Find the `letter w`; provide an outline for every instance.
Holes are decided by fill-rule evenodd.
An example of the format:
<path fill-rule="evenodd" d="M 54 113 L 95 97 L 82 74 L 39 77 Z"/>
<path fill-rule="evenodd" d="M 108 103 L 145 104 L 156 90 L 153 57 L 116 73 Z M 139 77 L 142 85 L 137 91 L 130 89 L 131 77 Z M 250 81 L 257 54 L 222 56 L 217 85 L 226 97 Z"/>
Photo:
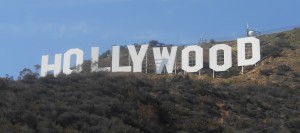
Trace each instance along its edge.
<path fill-rule="evenodd" d="M 166 66 L 166 69 L 169 74 L 171 74 L 173 71 L 175 59 L 176 58 L 177 46 L 175 46 L 171 48 L 171 53 L 169 54 L 167 47 L 163 47 L 162 52 L 162 54 L 160 48 L 153 48 L 153 52 L 156 66 L 156 74 L 161 74 L 164 66 Z"/>

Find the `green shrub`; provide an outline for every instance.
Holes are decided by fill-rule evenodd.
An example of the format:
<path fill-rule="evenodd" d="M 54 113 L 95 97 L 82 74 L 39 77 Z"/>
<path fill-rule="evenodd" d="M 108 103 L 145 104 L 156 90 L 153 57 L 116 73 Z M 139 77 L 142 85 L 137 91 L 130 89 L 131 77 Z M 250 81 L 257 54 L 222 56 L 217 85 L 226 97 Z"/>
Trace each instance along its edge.
<path fill-rule="evenodd" d="M 260 74 L 267 76 L 270 76 L 273 72 L 273 70 L 271 69 L 261 69 L 260 72 Z"/>

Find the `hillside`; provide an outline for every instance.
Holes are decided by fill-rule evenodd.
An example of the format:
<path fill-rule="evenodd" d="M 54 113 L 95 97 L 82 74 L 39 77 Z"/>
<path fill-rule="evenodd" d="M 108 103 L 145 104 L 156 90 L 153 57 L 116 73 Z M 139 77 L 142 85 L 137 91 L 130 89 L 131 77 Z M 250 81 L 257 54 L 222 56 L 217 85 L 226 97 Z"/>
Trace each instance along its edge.
<path fill-rule="evenodd" d="M 50 75 L 44 78 L 39 78 L 34 72 L 28 72 L 19 80 L 15 81 L 8 77 L 0 79 L 0 132 L 7 133 L 102 133 L 197 133 L 201 132 L 208 133 L 225 133 L 240 132 L 251 133 L 256 132 L 277 133 L 300 133 L 300 28 L 289 31 L 260 36 L 261 44 L 262 60 L 255 66 L 249 66 L 245 68 L 245 74 L 239 74 L 241 68 L 237 67 L 235 61 L 236 55 L 233 55 L 233 67 L 227 72 L 216 73 L 216 78 L 212 78 L 212 73 L 208 66 L 208 58 L 206 52 L 204 68 L 201 72 L 201 77 L 197 74 L 159 75 L 152 74 L 155 65 L 149 62 L 149 74 L 139 73 L 109 73 L 105 72 L 89 73 L 89 60 L 84 65 L 84 70 L 81 74 L 60 75 L 56 78 Z M 101 65 L 105 66 L 109 64 L 110 51 L 100 56 Z M 128 56 L 125 51 L 121 56 L 123 66 L 128 64 Z M 205 51 L 215 43 L 201 44 Z M 234 48 L 237 41 L 228 41 L 227 43 Z M 148 52 L 150 61 L 152 52 Z M 180 58 L 177 63 L 180 64 Z"/>

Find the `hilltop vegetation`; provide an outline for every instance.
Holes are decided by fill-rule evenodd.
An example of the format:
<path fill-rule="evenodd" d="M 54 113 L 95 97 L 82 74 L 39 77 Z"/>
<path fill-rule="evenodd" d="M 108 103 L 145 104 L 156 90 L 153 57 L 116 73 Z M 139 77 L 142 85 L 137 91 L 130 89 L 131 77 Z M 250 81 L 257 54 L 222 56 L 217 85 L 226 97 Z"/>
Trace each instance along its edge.
<path fill-rule="evenodd" d="M 109 73 L 105 72 L 89 73 L 88 60 L 84 65 L 85 72 L 66 76 L 62 74 L 55 78 L 50 75 L 44 78 L 39 78 L 37 74 L 26 69 L 22 73 L 20 80 L 15 81 L 8 77 L 0 79 L 0 132 L 11 133 L 84 133 L 172 133 L 196 133 L 200 132 L 223 133 L 241 132 L 294 133 L 300 132 L 300 33 L 300 29 L 295 29 L 290 31 L 257 37 L 261 39 L 262 59 L 256 66 L 245 67 L 245 74 L 239 75 L 240 67 L 234 66 L 227 72 L 216 73 L 218 78 L 213 79 L 206 63 L 200 77 L 195 74 L 183 75 L 166 75 L 123 73 Z M 106 60 L 109 64 L 109 51 L 100 57 L 103 66 Z M 228 44 L 234 48 L 236 42 L 229 40 Z M 202 48 L 208 48 L 215 44 L 203 44 Z M 122 58 L 128 58 L 124 52 Z M 149 63 L 149 70 L 153 69 Z M 207 61 L 207 55 L 204 60 Z"/>

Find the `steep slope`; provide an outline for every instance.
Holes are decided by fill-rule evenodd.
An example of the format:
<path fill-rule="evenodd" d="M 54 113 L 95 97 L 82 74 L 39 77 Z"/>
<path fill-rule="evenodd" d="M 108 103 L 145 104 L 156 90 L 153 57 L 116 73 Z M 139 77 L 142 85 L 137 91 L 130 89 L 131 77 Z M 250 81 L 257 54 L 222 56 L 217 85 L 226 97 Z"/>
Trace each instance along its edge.
<path fill-rule="evenodd" d="M 300 39 L 300 28 L 295 28 L 294 30 L 267 35 L 257 36 L 261 41 L 261 54 L 262 58 L 261 62 L 271 57 L 275 58 L 280 57 L 283 59 L 289 58 L 295 55 L 299 52 Z M 217 44 L 221 44 L 225 43 L 232 47 L 232 54 L 233 54 L 232 58 L 233 66 L 226 72 L 220 72 L 216 73 L 216 76 L 222 78 L 227 78 L 240 75 L 241 67 L 237 67 L 237 42 L 236 40 L 230 41 L 210 43 L 194 44 L 201 46 L 204 50 L 204 66 L 201 70 L 201 76 L 212 76 L 212 71 L 209 67 L 209 48 Z M 150 45 L 147 54 L 147 73 L 155 73 L 155 65 L 152 47 L 168 47 L 169 51 L 173 45 L 169 44 L 158 43 L 160 44 Z M 120 65 L 131 65 L 133 64 L 129 57 L 129 53 L 126 46 L 121 46 L 120 61 Z M 104 67 L 111 66 L 111 51 L 107 51 L 99 57 L 99 66 Z M 185 45 L 178 46 L 176 59 L 177 73 L 184 73 L 181 69 L 181 52 Z M 90 64 L 88 60 L 83 65 L 85 72 L 90 72 Z M 245 67 L 245 72 L 252 70 L 256 67 L 253 66 Z M 293 62 L 295 66 L 294 67 L 300 66 L 295 64 L 300 60 L 296 59 L 289 62 Z M 146 66 L 145 68 L 146 63 L 144 58 L 143 67 L 143 72 L 145 72 Z M 139 44 L 134 44 L 138 52 L 140 46 Z M 198 74 L 197 72 L 193 74 Z M 272 63 L 269 65 L 273 65 Z M 299 70 L 299 68 L 296 69 Z"/>
<path fill-rule="evenodd" d="M 201 76 L 196 75 L 166 75 L 123 73 L 109 73 L 105 72 L 93 73 L 88 73 L 88 63 L 85 64 L 85 73 L 66 75 L 61 74 L 56 78 L 50 75 L 44 78 L 37 78 L 34 73 L 29 73 L 20 80 L 16 81 L 6 78 L 0 78 L 0 132 L 47 133 L 57 132 L 62 133 L 75 133 L 79 132 L 92 133 L 120 133 L 125 132 L 136 133 L 140 132 L 149 133 L 172 133 L 225 132 L 229 133 L 234 132 L 290 132 L 295 133 L 300 132 L 300 53 L 300 29 L 295 29 L 290 31 L 268 35 L 259 36 L 262 42 L 262 60 L 255 66 L 246 67 L 243 75 L 239 74 L 241 68 L 234 66 L 227 72 L 217 73 L 217 78 L 212 79 L 211 72 L 206 65 Z M 99 57 L 104 60 L 109 64 L 109 51 L 106 56 Z M 125 65 L 127 56 L 125 51 L 122 56 Z M 234 48 L 236 42 L 230 40 L 228 43 Z M 203 48 L 208 48 L 215 44 L 203 44 Z"/>

